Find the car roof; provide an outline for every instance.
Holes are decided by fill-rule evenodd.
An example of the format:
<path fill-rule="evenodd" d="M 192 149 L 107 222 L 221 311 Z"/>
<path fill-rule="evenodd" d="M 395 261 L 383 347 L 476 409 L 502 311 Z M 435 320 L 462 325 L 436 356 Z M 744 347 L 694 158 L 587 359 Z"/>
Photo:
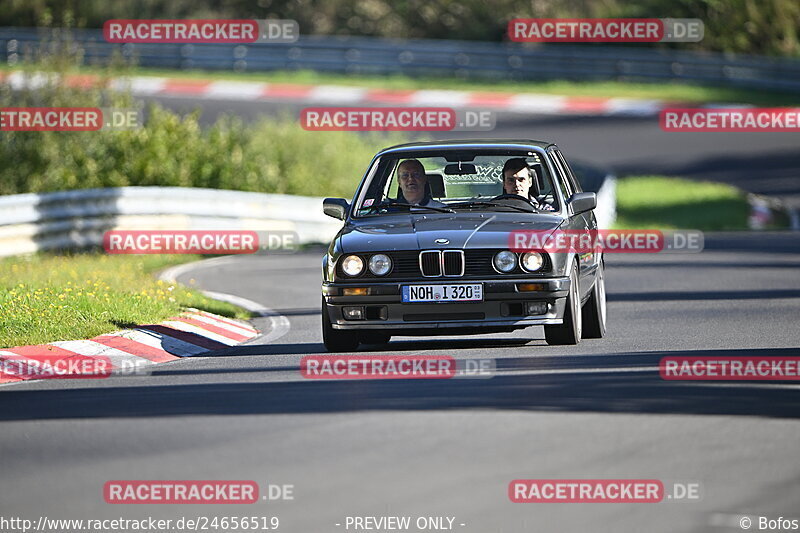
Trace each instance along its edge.
<path fill-rule="evenodd" d="M 553 143 L 545 141 L 529 140 L 483 139 L 470 139 L 466 140 L 453 140 L 431 141 L 407 143 L 389 147 L 380 151 L 378 155 L 389 153 L 397 153 L 408 152 L 431 149 L 454 150 L 461 149 L 484 149 L 488 148 L 507 149 L 521 149 L 533 147 L 544 150 L 553 145 Z"/>

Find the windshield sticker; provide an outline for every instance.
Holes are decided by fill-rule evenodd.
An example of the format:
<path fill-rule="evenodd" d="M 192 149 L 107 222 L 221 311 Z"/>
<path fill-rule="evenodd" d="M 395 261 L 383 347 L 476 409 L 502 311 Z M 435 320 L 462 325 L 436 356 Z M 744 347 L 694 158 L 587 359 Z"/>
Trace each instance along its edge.
<path fill-rule="evenodd" d="M 501 181 L 501 173 L 502 167 L 493 164 L 491 165 L 475 165 L 476 173 L 474 174 L 454 175 L 446 176 L 446 180 L 448 184 L 464 184 L 475 183 L 494 184 Z"/>

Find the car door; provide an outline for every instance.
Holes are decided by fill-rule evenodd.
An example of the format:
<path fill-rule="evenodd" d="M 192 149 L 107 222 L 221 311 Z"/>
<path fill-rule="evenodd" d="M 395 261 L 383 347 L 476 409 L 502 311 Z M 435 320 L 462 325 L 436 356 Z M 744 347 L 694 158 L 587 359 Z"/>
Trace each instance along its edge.
<path fill-rule="evenodd" d="M 580 186 L 565 159 L 556 146 L 554 146 L 547 150 L 557 174 L 557 179 L 561 182 L 559 186 L 567 199 L 577 192 L 582 192 Z M 587 297 L 593 284 L 596 273 L 596 268 L 600 261 L 600 254 L 589 251 L 578 254 L 579 274 L 581 293 L 582 298 Z M 569 218 L 567 226 L 568 230 L 582 233 L 597 229 L 597 223 L 593 212 L 574 214 L 570 209 L 568 214 Z"/>

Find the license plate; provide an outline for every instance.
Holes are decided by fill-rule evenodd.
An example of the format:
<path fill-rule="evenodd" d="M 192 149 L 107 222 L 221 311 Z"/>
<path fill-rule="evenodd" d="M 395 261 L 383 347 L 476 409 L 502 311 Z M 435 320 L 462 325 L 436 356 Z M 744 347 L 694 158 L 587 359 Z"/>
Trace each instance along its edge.
<path fill-rule="evenodd" d="M 402 286 L 402 302 L 412 303 L 421 302 L 449 302 L 472 301 L 483 301 L 483 288 L 482 284 L 457 284 L 451 285 L 410 285 Z"/>

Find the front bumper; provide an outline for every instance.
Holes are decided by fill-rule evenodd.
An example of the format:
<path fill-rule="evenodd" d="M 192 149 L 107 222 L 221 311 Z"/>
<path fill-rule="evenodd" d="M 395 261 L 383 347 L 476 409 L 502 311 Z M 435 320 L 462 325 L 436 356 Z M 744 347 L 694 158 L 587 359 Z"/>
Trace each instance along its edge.
<path fill-rule="evenodd" d="M 420 281 L 390 282 L 366 281 L 362 283 L 323 283 L 322 290 L 333 329 L 346 330 L 425 330 L 436 333 L 430 330 L 482 329 L 509 330 L 535 325 L 562 324 L 566 300 L 569 290 L 570 278 L 465 280 L 461 279 L 441 279 Z M 483 283 L 484 301 L 477 302 L 402 303 L 401 285 L 437 285 L 443 283 Z M 343 306 L 359 306 L 364 308 L 366 318 L 355 320 L 345 319 L 342 312 Z M 538 302 L 546 304 L 546 312 L 535 315 L 527 315 L 525 302 Z M 367 296 L 343 296 L 343 288 L 367 288 Z M 537 290 L 522 292 L 518 289 L 521 284 L 535 284 Z"/>

